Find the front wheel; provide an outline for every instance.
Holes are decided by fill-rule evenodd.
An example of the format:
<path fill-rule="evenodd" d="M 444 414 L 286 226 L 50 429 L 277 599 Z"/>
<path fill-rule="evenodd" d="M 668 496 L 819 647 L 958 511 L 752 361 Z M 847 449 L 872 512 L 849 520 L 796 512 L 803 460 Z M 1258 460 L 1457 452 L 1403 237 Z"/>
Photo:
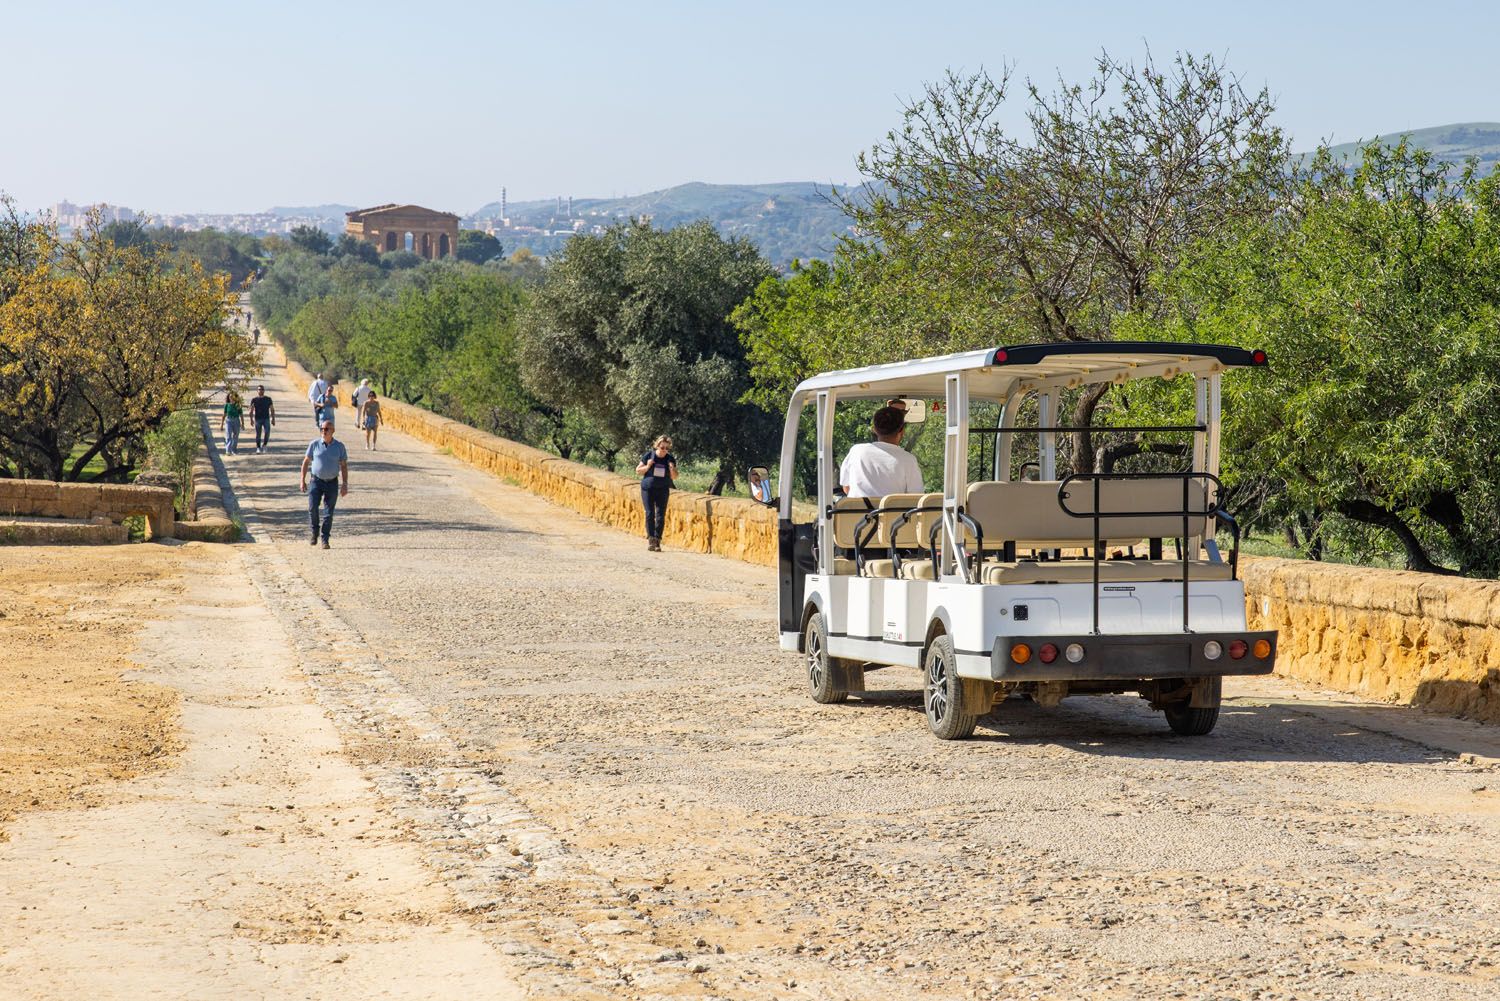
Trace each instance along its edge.
<path fill-rule="evenodd" d="M 804 645 L 809 693 L 814 702 L 821 704 L 832 704 L 846 702 L 850 691 L 838 683 L 844 679 L 845 672 L 839 658 L 829 657 L 826 625 L 821 612 L 815 612 L 808 620 L 804 636 Z"/>
<path fill-rule="evenodd" d="M 935 638 L 929 647 L 924 667 L 924 708 L 929 727 L 934 735 L 943 740 L 963 739 L 972 736 L 981 713 L 966 700 L 965 685 L 956 672 L 956 656 L 951 639 L 944 634 Z"/>
<path fill-rule="evenodd" d="M 1205 698 L 1199 700 L 1210 702 L 1210 706 L 1194 708 L 1191 704 L 1191 698 L 1166 706 L 1164 710 L 1169 726 L 1174 733 L 1185 736 L 1201 736 L 1210 733 L 1216 725 L 1220 711 L 1222 695 L 1222 677 L 1214 677 L 1209 680 Z"/>

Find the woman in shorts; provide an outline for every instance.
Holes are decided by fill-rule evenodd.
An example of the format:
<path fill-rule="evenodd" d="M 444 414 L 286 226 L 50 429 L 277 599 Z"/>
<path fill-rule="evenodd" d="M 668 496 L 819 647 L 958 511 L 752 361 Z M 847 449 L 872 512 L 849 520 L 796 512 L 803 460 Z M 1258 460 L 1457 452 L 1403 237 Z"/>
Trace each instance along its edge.
<path fill-rule="evenodd" d="M 381 412 L 376 392 L 371 388 L 359 412 L 359 426 L 365 431 L 366 449 L 371 450 L 377 450 L 378 429 L 381 423 Z"/>

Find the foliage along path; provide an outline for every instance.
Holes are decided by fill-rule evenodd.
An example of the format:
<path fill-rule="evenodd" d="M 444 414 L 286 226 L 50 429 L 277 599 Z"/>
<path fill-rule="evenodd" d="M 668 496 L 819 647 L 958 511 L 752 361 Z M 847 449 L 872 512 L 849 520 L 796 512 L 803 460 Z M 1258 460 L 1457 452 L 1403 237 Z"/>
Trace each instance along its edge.
<path fill-rule="evenodd" d="M 927 735 L 912 675 L 891 669 L 871 676 L 883 690 L 844 706 L 815 706 L 803 694 L 799 659 L 775 649 L 773 576 L 758 568 L 685 553 L 648 554 L 643 541 L 609 531 L 394 433 L 368 453 L 346 414 L 339 435 L 351 452 L 351 495 L 340 503 L 330 551 L 311 547 L 296 467 L 313 431 L 308 406 L 273 366 L 266 375 L 280 418 L 271 452 L 226 460 L 250 532 L 246 573 L 293 636 L 312 685 L 353 755 L 449 892 L 532 995 L 609 998 L 662 996 L 872 998 L 988 995 L 1451 998 L 1492 996 L 1498 985 L 1491 933 L 1500 907 L 1500 778 L 1489 764 L 1278 706 L 1236 701 L 1209 739 L 1179 740 L 1135 698 L 1075 699 L 1052 711 L 1012 700 L 983 721 L 976 741 L 946 744 Z"/>

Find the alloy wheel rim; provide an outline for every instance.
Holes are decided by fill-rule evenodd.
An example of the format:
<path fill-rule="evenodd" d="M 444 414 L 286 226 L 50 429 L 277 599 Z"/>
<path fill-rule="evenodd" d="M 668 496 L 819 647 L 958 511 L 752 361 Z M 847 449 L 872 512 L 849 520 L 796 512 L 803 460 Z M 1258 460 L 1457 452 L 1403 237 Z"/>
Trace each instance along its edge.
<path fill-rule="evenodd" d="M 821 686 L 823 672 L 821 638 L 815 631 L 809 637 L 807 645 L 808 653 L 808 675 L 811 686 L 816 689 Z"/>
<path fill-rule="evenodd" d="M 941 654 L 934 652 L 929 658 L 927 671 L 926 698 L 926 708 L 928 716 L 933 720 L 940 723 L 947 716 L 948 708 L 947 675 L 945 661 Z"/>

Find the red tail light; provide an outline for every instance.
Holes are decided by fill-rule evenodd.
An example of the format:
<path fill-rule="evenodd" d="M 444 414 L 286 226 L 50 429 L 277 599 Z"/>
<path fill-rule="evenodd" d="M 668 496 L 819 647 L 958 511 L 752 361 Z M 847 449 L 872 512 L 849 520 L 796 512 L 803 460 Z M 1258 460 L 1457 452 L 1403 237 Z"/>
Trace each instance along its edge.
<path fill-rule="evenodd" d="M 998 349 L 995 353 L 993 361 L 994 364 L 1005 364 L 1008 360 L 1008 352 L 1004 349 Z"/>
<path fill-rule="evenodd" d="M 1059 654 L 1058 648 L 1054 644 L 1048 643 L 1044 643 L 1040 648 L 1038 652 L 1039 659 L 1046 664 L 1051 664 L 1056 660 Z"/>
<path fill-rule="evenodd" d="M 1263 365 L 1267 363 L 1267 356 L 1265 350 L 1257 349 L 1252 352 L 1251 356 L 1252 364 L 1257 365 Z"/>
<path fill-rule="evenodd" d="M 1229 654 L 1232 659 L 1237 660 L 1242 659 L 1248 651 L 1248 646 L 1244 640 L 1237 639 L 1230 642 L 1228 649 Z"/>

